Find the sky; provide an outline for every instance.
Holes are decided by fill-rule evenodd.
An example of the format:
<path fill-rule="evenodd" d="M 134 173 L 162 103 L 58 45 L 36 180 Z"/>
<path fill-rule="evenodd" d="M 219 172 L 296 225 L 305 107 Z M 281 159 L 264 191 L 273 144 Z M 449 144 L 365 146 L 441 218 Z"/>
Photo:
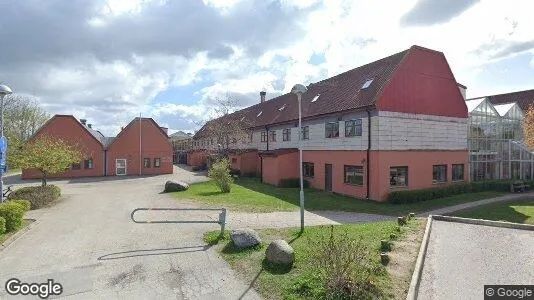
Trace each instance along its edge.
<path fill-rule="evenodd" d="M 136 116 L 152 117 L 171 133 L 180 130 L 192 132 L 211 116 L 218 99 L 233 98 L 240 108 L 259 103 L 259 91 L 265 90 L 269 99 L 288 92 L 294 84 L 316 82 L 417 45 L 444 52 L 457 81 L 467 86 L 467 98 L 534 88 L 534 2 L 527 0 L 465 0 L 461 1 L 439 0 L 365 0 L 119 0 L 26 0 L 22 1 L 8 0 L 0 3 L 0 81 L 10 86 L 16 93 L 32 96 L 51 114 L 72 114 L 78 118 L 84 118 L 107 136 L 112 136 Z"/>

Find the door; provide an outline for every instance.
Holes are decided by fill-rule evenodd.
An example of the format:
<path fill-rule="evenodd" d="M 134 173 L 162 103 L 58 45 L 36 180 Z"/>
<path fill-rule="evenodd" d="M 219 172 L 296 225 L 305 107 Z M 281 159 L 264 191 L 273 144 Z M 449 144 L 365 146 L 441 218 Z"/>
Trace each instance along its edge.
<path fill-rule="evenodd" d="M 126 159 L 116 159 L 116 175 L 120 176 L 122 175 L 126 175 L 127 173 L 127 163 Z"/>
<path fill-rule="evenodd" d="M 332 165 L 330 164 L 325 164 L 325 191 L 332 191 Z"/>

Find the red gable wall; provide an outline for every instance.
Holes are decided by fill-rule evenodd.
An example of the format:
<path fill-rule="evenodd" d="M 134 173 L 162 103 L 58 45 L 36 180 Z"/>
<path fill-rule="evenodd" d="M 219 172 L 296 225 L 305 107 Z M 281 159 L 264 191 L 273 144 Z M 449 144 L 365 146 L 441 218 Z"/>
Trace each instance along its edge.
<path fill-rule="evenodd" d="M 104 157 L 102 144 L 95 139 L 73 116 L 61 115 L 56 115 L 47 122 L 37 133 L 32 139 L 36 139 L 43 136 L 55 137 L 66 141 L 73 144 L 77 144 L 86 157 L 93 159 L 93 169 L 84 169 L 84 165 L 82 160 L 80 170 L 71 170 L 49 177 L 74 177 L 97 176 L 103 176 L 104 172 Z M 22 179 L 29 179 L 40 178 L 40 174 L 37 170 L 31 169 L 24 169 L 22 172 Z"/>
<path fill-rule="evenodd" d="M 393 75 L 390 82 L 384 88 L 376 104 L 378 110 L 408 113 L 444 116 L 466 118 L 468 117 L 467 107 L 457 85 L 456 81 L 445 57 L 442 53 L 432 50 L 414 46 L 410 50 L 404 60 Z"/>

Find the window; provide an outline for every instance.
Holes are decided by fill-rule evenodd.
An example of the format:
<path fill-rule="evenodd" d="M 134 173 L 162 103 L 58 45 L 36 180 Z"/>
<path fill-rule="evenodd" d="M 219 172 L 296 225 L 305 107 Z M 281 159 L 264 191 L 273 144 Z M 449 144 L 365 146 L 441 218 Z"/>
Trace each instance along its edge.
<path fill-rule="evenodd" d="M 463 181 L 464 179 L 464 165 L 462 164 L 453 164 L 452 167 L 452 181 Z"/>
<path fill-rule="evenodd" d="M 302 140 L 308 140 L 309 138 L 309 126 L 303 126 L 301 129 L 301 134 Z"/>
<path fill-rule="evenodd" d="M 325 137 L 328 138 L 334 138 L 339 137 L 339 122 L 330 122 L 325 124 Z"/>
<path fill-rule="evenodd" d="M 447 166 L 445 165 L 434 165 L 433 168 L 433 183 L 443 183 L 447 181 Z"/>
<path fill-rule="evenodd" d="M 84 161 L 84 169 L 93 169 L 93 159 L 91 158 Z"/>
<path fill-rule="evenodd" d="M 390 186 L 393 187 L 401 187 L 408 186 L 408 167 L 404 166 L 402 167 L 391 167 L 390 170 Z"/>
<path fill-rule="evenodd" d="M 276 140 L 276 131 L 270 131 L 269 134 L 269 141 L 275 142 Z"/>
<path fill-rule="evenodd" d="M 261 134 L 261 142 L 267 142 L 267 133 L 266 131 L 262 131 Z"/>
<path fill-rule="evenodd" d="M 154 166 L 155 168 L 159 168 L 160 166 L 161 161 L 160 158 L 154 158 Z"/>
<path fill-rule="evenodd" d="M 287 128 L 283 129 L 283 141 L 290 141 L 291 139 L 291 128 Z"/>
<path fill-rule="evenodd" d="M 355 120 L 349 120 L 345 121 L 345 137 L 362 136 L 362 121 L 361 119 L 357 119 Z"/>
<path fill-rule="evenodd" d="M 345 165 L 344 168 L 344 183 L 348 184 L 359 185 L 363 185 L 363 167 L 361 166 L 355 166 Z"/>
<path fill-rule="evenodd" d="M 81 168 L 81 164 L 79 163 L 74 163 L 71 165 L 71 169 L 74 170 L 80 170 Z"/>
<path fill-rule="evenodd" d="M 277 110 L 281 111 L 284 110 L 286 108 L 286 104 L 282 104 L 284 105 Z"/>
<path fill-rule="evenodd" d="M 369 79 L 371 80 L 367 80 L 362 86 L 361 89 L 365 89 L 367 88 L 372 84 L 373 80 L 374 79 Z"/>
<path fill-rule="evenodd" d="M 250 132 L 249 135 L 249 141 L 252 142 L 253 142 L 253 132 Z"/>
<path fill-rule="evenodd" d="M 261 116 L 262 115 L 262 111 L 260 111 L 257 115 L 257 117 Z"/>
<path fill-rule="evenodd" d="M 310 101 L 312 102 L 316 102 L 320 96 L 320 94 L 318 94 Z"/>
<path fill-rule="evenodd" d="M 144 167 L 146 168 L 150 168 L 150 158 L 144 158 Z"/>
<path fill-rule="evenodd" d="M 309 177 L 313 178 L 314 176 L 314 164 L 312 163 L 307 162 L 303 162 L 303 176 L 305 177 Z"/>

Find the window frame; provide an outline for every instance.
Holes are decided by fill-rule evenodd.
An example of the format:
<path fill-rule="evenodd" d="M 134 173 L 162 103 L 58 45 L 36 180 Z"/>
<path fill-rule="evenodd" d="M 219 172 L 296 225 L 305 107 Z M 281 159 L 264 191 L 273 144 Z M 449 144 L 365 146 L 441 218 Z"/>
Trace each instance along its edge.
<path fill-rule="evenodd" d="M 364 170 L 363 166 L 355 165 L 344 165 L 343 172 L 343 176 L 344 184 L 352 185 L 357 186 L 364 186 L 365 182 Z M 347 172 L 349 168 L 361 169 L 361 184 L 351 182 L 348 180 L 347 179 Z M 356 174 L 352 176 L 359 176 L 357 171 L 352 171 Z"/>
<path fill-rule="evenodd" d="M 309 140 L 309 126 L 302 126 L 301 129 L 300 133 L 299 138 L 301 138 L 301 140 Z"/>
<path fill-rule="evenodd" d="M 85 160 L 84 161 L 84 169 L 93 169 L 94 167 L 94 162 L 92 158 L 90 158 Z M 90 164 L 90 168 L 89 166 Z"/>
<path fill-rule="evenodd" d="M 303 162 L 302 165 L 302 176 L 308 178 L 314 178 L 314 163 L 312 162 Z"/>
<path fill-rule="evenodd" d="M 155 159 L 154 157 L 153 163 L 153 167 L 156 168 L 160 168 L 161 166 L 161 158 L 157 157 Z"/>
<path fill-rule="evenodd" d="M 442 184 L 447 183 L 447 165 L 445 164 L 441 164 L 439 165 L 433 165 L 432 178 L 432 180 L 433 184 Z M 441 169 L 442 171 L 444 167 L 444 180 L 439 179 L 440 176 L 438 175 L 438 179 L 436 179 L 436 175 L 438 171 L 439 173 Z"/>
<path fill-rule="evenodd" d="M 291 141 L 291 128 L 284 128 L 282 131 L 283 141 Z"/>
<path fill-rule="evenodd" d="M 362 135 L 363 130 L 362 125 L 362 119 L 360 118 L 361 119 L 356 119 L 346 120 L 345 123 L 345 137 L 354 137 L 358 136 L 361 137 Z M 348 131 L 349 128 L 353 129 L 354 133 L 355 134 L 351 134 Z M 351 123 L 353 124 L 349 125 L 347 125 Z"/>
<path fill-rule="evenodd" d="M 81 170 L 81 162 L 77 162 L 79 163 L 72 163 L 70 167 L 71 170 Z"/>
<path fill-rule="evenodd" d="M 390 169 L 390 176 L 389 174 L 390 182 L 390 188 L 405 188 L 409 186 L 409 167 L 407 166 L 391 166 Z M 393 179 L 391 173 L 392 173 L 392 169 L 396 169 L 397 174 L 396 177 L 400 176 L 399 175 L 398 173 L 399 169 L 404 169 L 405 171 L 404 184 L 402 185 L 397 185 L 399 184 L 392 185 L 392 181 Z"/>
<path fill-rule="evenodd" d="M 337 121 L 333 122 L 326 122 L 325 125 L 325 138 L 339 138 L 339 122 Z M 334 133 L 333 136 L 329 135 L 329 132 L 330 130 L 330 133 Z M 336 130 L 337 127 L 337 134 L 335 134 Z M 332 128 L 329 128 L 330 127 Z"/>
<path fill-rule="evenodd" d="M 261 142 L 267 142 L 268 136 L 268 135 L 267 131 L 263 130 L 265 131 L 261 131 Z"/>
<path fill-rule="evenodd" d="M 150 158 L 143 158 L 143 168 L 150 168 L 151 166 L 151 162 Z"/>
<path fill-rule="evenodd" d="M 465 181 L 465 164 L 452 164 L 452 179 L 451 177 L 452 182 L 461 182 Z M 462 178 L 460 179 L 455 179 L 455 167 L 459 167 L 457 166 L 461 166 L 462 176 Z"/>
<path fill-rule="evenodd" d="M 269 137 L 268 135 L 269 141 L 270 142 L 276 142 L 276 130 L 270 130 L 269 133 Z"/>

